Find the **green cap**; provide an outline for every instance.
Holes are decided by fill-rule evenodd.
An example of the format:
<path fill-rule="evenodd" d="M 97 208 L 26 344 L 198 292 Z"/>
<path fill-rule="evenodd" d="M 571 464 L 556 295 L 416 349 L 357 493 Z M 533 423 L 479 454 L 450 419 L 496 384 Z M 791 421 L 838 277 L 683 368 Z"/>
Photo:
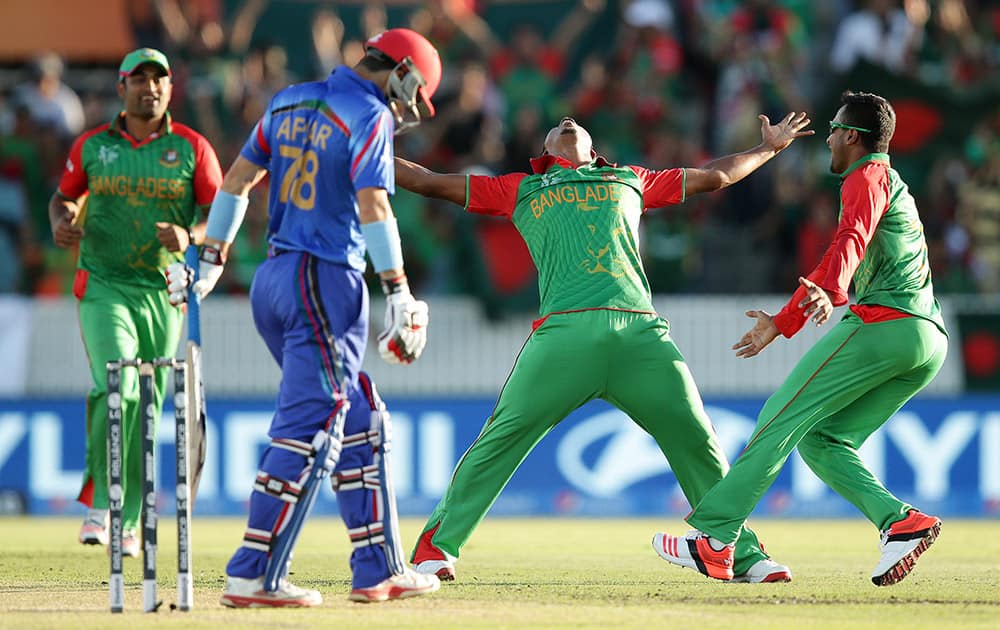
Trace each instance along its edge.
<path fill-rule="evenodd" d="M 150 48 L 140 48 L 127 54 L 122 61 L 119 68 L 119 80 L 121 81 L 131 74 L 140 66 L 147 63 L 155 64 L 164 70 L 168 76 L 172 76 L 167 58 L 161 51 Z"/>

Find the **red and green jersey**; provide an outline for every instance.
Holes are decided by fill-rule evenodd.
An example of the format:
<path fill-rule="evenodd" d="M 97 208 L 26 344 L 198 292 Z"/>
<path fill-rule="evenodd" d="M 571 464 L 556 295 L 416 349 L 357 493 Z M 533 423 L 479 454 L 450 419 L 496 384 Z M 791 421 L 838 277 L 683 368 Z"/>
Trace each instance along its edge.
<path fill-rule="evenodd" d="M 850 307 L 863 321 L 872 322 L 914 316 L 930 320 L 944 333 L 945 328 L 938 303 L 934 296 L 926 242 L 916 205 L 906 185 L 890 166 L 888 154 L 874 153 L 865 156 L 842 172 L 840 217 L 835 238 L 809 279 L 825 290 L 836 307 L 847 303 L 849 285 L 853 279 L 857 305 Z M 800 287 L 775 318 L 775 324 L 785 336 L 790 337 L 804 325 L 804 309 L 798 305 L 805 296 L 805 290 Z"/>
<path fill-rule="evenodd" d="M 60 195 L 75 200 L 87 193 L 83 226 L 85 235 L 80 245 L 78 267 L 103 278 L 132 285 L 161 288 L 164 282 L 163 271 L 170 263 L 183 260 L 183 252 L 168 252 L 156 238 L 156 222 L 166 222 L 188 227 L 199 221 L 200 210 L 210 204 L 222 182 L 222 172 L 214 150 L 205 138 L 187 126 L 171 121 L 168 114 L 161 130 L 138 142 L 123 128 L 124 115 L 119 115 L 113 122 L 99 126 L 79 136 L 72 147 L 58 190 Z"/>
<path fill-rule="evenodd" d="M 512 221 L 526 243 L 539 273 L 540 314 L 598 308 L 653 312 L 649 286 L 638 251 L 638 223 L 643 210 L 679 203 L 684 200 L 684 169 L 654 171 L 636 166 L 617 167 L 601 159 L 576 168 L 561 158 L 546 156 L 531 161 L 535 174 L 514 173 L 496 177 L 469 175 L 467 179 L 466 209 L 471 212 L 506 217 Z"/>

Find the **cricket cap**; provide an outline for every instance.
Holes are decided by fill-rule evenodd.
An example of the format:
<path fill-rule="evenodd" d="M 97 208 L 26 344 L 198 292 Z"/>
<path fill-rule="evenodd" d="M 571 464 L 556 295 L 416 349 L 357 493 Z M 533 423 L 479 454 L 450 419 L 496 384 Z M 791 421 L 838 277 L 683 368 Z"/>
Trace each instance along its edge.
<path fill-rule="evenodd" d="M 172 76 L 169 64 L 167 58 L 161 51 L 151 48 L 140 48 L 127 54 L 122 61 L 119 67 L 119 80 L 122 81 L 134 72 L 139 67 L 144 64 L 153 64 L 159 66 L 168 76 Z"/>

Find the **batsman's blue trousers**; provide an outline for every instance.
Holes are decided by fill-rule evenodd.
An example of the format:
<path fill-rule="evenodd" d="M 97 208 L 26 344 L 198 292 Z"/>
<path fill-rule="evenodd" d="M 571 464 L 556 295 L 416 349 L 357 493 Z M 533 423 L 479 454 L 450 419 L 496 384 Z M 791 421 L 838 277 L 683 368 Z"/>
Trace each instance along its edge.
<path fill-rule="evenodd" d="M 344 436 L 369 430 L 372 406 L 357 379 L 367 343 L 369 302 L 367 289 L 361 272 L 299 252 L 287 252 L 267 259 L 255 273 L 250 295 L 255 326 L 283 373 L 269 437 L 310 443 L 319 430 L 329 429 L 341 397 L 351 401 L 344 428 Z M 265 574 L 268 552 L 246 545 L 252 534 L 275 533 L 291 504 L 256 490 L 251 494 L 247 536 L 226 567 L 227 575 L 254 579 Z M 354 589 L 378 584 L 390 575 L 383 548 L 377 545 L 354 549 L 351 559 Z M 262 453 L 259 472 L 281 479 L 297 481 L 306 465 L 305 456 L 271 445 Z M 351 529 L 373 521 L 373 507 L 369 492 L 340 492 L 337 501 L 345 524 Z M 372 450 L 366 446 L 343 450 L 339 467 L 371 464 Z"/>

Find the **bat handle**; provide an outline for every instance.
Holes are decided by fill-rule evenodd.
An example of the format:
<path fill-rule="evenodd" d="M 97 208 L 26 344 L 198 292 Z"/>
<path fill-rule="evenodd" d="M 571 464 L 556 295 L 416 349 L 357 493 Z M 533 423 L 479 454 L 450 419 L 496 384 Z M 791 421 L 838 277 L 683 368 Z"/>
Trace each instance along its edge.
<path fill-rule="evenodd" d="M 199 345 L 201 344 L 200 319 L 200 299 L 195 293 L 192 288 L 188 289 L 188 339 L 193 342 Z M 193 269 L 194 275 L 191 285 L 193 286 L 198 279 L 199 265 L 199 252 L 198 247 L 192 244 L 187 248 L 185 259 L 186 264 Z"/>

